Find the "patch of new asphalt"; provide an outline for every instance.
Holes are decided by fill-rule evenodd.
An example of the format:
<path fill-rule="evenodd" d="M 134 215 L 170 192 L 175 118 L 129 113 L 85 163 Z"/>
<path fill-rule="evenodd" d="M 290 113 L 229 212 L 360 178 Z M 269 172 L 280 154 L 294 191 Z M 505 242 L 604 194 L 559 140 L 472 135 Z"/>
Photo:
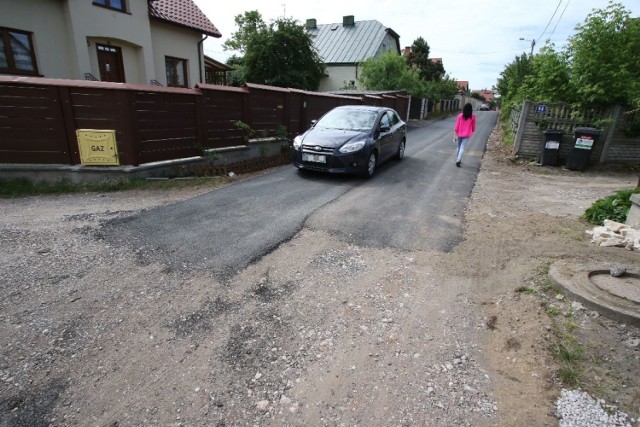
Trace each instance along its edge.
<path fill-rule="evenodd" d="M 112 221 L 103 227 L 101 237 L 113 243 L 133 247 L 141 263 L 160 262 L 174 269 L 202 268 L 210 270 L 223 277 L 228 277 L 273 250 L 300 230 L 309 214 L 353 188 L 357 180 L 341 180 L 337 178 L 325 178 L 304 177 L 304 191 L 291 191 L 291 180 L 296 177 L 293 168 L 287 168 L 195 197 L 187 201 L 152 209 L 130 217 Z"/>
<path fill-rule="evenodd" d="M 608 265 L 585 265 L 580 263 L 567 261 L 558 261 L 551 266 L 549 273 L 549 278 L 572 298 L 580 302 L 585 306 L 609 318 L 625 323 L 640 327 L 640 268 Z M 612 269 L 623 268 L 625 273 L 617 277 L 611 274 Z"/>

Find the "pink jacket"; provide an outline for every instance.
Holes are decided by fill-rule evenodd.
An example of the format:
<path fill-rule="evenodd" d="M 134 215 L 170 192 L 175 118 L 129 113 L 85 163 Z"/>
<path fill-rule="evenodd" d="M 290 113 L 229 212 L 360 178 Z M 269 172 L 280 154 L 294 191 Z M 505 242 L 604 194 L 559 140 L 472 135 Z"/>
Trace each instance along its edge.
<path fill-rule="evenodd" d="M 472 136 L 475 130 L 476 122 L 476 115 L 472 113 L 472 118 L 465 120 L 462 113 L 457 116 L 456 124 L 455 122 L 454 130 L 457 136 L 463 138 L 467 138 Z"/>

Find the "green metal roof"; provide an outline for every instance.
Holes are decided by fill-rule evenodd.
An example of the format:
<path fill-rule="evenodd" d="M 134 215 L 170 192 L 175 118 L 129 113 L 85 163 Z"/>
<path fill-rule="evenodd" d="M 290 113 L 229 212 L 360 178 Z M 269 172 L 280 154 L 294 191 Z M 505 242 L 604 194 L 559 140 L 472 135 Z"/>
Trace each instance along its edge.
<path fill-rule="evenodd" d="M 380 49 L 387 34 L 391 35 L 395 40 L 395 45 L 387 47 L 400 53 L 399 35 L 376 20 L 356 21 L 353 25 L 344 25 L 340 23 L 319 25 L 315 28 L 307 29 L 314 41 L 314 45 L 323 61 L 327 64 L 343 64 L 358 63 L 376 55 Z"/>

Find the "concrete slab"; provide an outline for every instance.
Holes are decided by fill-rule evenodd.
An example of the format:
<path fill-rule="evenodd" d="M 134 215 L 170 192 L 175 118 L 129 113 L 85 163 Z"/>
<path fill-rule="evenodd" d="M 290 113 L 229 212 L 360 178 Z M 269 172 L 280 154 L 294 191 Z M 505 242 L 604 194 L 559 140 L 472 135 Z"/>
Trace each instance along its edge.
<path fill-rule="evenodd" d="M 563 260 L 553 264 L 549 271 L 549 278 L 571 298 L 611 319 L 640 327 L 640 268 L 635 266 L 613 265 L 589 265 Z M 626 271 L 619 277 L 614 277 L 610 274 L 611 268 L 623 267 Z"/>

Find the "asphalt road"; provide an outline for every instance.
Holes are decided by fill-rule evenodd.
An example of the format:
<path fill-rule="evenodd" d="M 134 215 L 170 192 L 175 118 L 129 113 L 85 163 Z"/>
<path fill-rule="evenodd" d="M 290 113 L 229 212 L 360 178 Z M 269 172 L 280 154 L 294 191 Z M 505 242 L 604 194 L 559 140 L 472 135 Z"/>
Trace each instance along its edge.
<path fill-rule="evenodd" d="M 144 260 L 159 260 L 174 268 L 204 268 L 222 276 L 232 275 L 289 240 L 304 227 L 327 232 L 349 242 L 368 247 L 391 247 L 402 250 L 430 249 L 449 251 L 462 240 L 462 217 L 478 172 L 481 158 L 489 136 L 497 120 L 497 112 L 477 112 L 477 130 L 467 147 L 461 168 L 455 167 L 455 145 L 452 141 L 453 117 L 408 130 L 405 157 L 402 161 L 390 161 L 379 167 L 374 178 L 367 180 L 353 177 L 300 173 L 292 166 L 228 186 L 173 205 L 161 207 L 106 225 L 103 230 L 105 238 L 115 243 L 132 245 Z"/>

